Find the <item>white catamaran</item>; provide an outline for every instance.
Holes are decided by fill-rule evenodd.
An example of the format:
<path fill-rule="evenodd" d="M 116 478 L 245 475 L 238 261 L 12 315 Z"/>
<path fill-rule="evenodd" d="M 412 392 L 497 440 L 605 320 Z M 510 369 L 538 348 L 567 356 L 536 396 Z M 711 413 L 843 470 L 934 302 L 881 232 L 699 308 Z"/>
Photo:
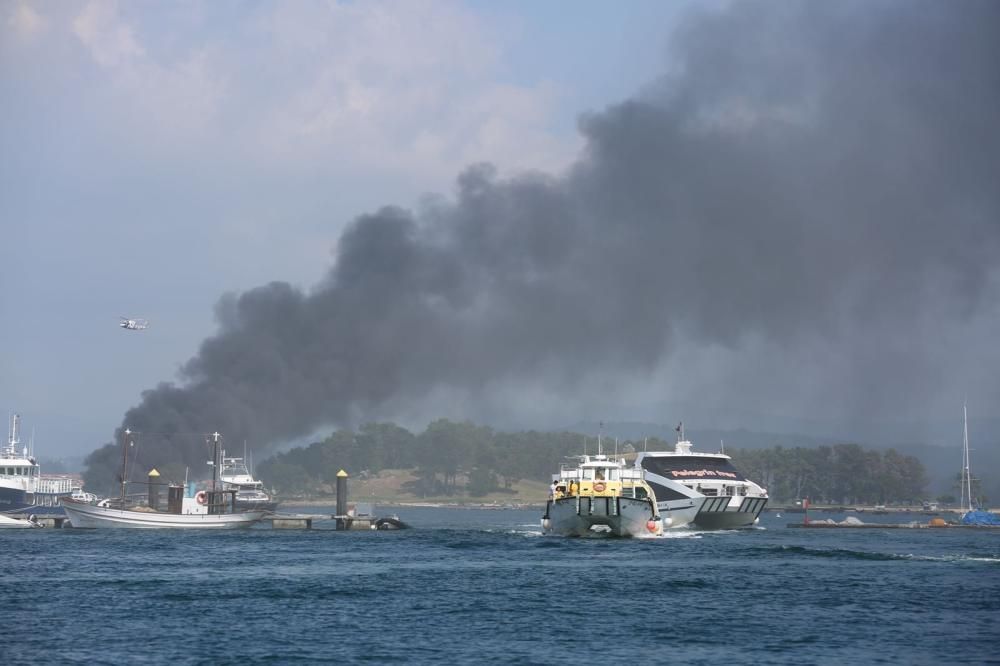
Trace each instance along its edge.
<path fill-rule="evenodd" d="M 726 529 L 752 527 L 769 500 L 766 489 L 748 479 L 733 465 L 729 456 L 722 453 L 701 453 L 691 451 L 691 442 L 684 438 L 683 422 L 676 429 L 679 434 L 674 450 L 635 453 L 634 465 L 644 471 L 644 477 L 653 489 L 659 502 L 682 498 L 673 484 L 680 484 L 700 497 L 699 508 L 689 527 L 704 529 Z"/>

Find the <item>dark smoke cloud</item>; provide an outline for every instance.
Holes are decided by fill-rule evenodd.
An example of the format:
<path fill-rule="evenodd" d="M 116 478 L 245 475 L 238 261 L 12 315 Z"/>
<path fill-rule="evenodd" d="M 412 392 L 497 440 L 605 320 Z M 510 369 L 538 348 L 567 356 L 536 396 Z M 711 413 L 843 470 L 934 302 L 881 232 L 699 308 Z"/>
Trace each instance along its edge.
<path fill-rule="evenodd" d="M 769 372 L 786 380 L 797 372 L 790 362 L 828 354 L 827 377 L 811 375 L 823 407 L 841 400 L 851 410 L 892 403 L 893 392 L 924 403 L 939 397 L 931 388 L 948 359 L 933 352 L 938 341 L 986 343 L 975 327 L 998 319 L 998 259 L 1000 255 L 1000 3 L 990 2 L 738 3 L 726 11 L 689 17 L 675 37 L 671 73 L 631 100 L 581 119 L 585 152 L 566 174 L 499 177 L 489 165 L 472 166 L 459 177 L 454 200 L 432 200 L 417 211 L 388 207 L 358 218 L 340 238 L 334 268 L 309 294 L 277 282 L 220 301 L 218 331 L 183 369 L 179 383 L 148 390 L 123 423 L 157 440 L 156 458 L 203 464 L 202 440 L 183 434 L 219 429 L 232 440 L 265 444 L 287 440 L 446 388 L 488 396 L 492 387 L 524 384 L 567 395 L 595 374 L 639 378 L 693 350 L 717 346 L 725 359 L 743 350 L 770 350 Z M 115 466 L 111 448 L 95 451 L 90 467 Z M 1000 383 L 986 387 L 1000 399 Z"/>

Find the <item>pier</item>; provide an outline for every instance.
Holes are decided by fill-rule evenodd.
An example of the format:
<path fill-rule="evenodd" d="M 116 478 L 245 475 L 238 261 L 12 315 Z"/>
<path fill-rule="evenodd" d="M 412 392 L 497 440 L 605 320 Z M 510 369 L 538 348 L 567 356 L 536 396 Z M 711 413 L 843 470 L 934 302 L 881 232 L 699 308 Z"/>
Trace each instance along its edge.
<path fill-rule="evenodd" d="M 820 529 L 824 528 L 841 529 L 931 529 L 935 530 L 946 529 L 999 530 L 1000 526 L 968 525 L 949 523 L 938 524 L 934 523 L 912 523 L 908 524 L 892 523 L 881 524 L 877 523 L 853 523 L 810 522 L 806 523 L 787 523 L 786 528 L 809 528 Z"/>
<path fill-rule="evenodd" d="M 336 530 L 388 530 L 405 529 L 410 527 L 396 516 L 386 517 L 377 517 L 371 514 L 372 507 L 368 504 L 358 504 L 353 512 L 348 510 L 347 491 L 348 474 L 344 470 L 340 470 L 337 475 L 336 490 L 337 494 L 335 514 L 271 514 L 262 518 L 261 522 L 270 521 L 272 529 L 312 529 L 314 522 L 327 521 L 336 521 Z"/>
<path fill-rule="evenodd" d="M 262 518 L 260 522 L 270 522 L 272 529 L 312 529 L 314 522 L 336 521 L 336 530 L 384 530 L 407 529 L 408 525 L 396 517 L 378 517 L 367 515 L 358 516 L 352 515 L 310 514 L 272 514 Z"/>

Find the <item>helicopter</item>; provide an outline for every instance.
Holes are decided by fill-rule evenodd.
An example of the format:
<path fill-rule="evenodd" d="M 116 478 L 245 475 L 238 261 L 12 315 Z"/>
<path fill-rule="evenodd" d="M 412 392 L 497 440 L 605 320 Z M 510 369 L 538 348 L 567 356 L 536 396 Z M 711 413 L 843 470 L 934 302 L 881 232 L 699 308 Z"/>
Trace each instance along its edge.
<path fill-rule="evenodd" d="M 146 319 L 134 318 L 120 317 L 120 327 L 127 330 L 145 330 L 148 326 L 148 322 Z"/>

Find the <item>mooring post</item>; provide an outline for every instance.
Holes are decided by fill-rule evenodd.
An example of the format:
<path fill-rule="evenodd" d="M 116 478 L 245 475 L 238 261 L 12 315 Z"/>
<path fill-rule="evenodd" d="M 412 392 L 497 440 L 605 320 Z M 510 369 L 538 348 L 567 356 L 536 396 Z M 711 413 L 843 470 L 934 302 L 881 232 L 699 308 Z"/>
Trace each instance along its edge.
<path fill-rule="evenodd" d="M 159 482 L 160 474 L 155 468 L 149 472 L 147 477 L 148 493 L 148 504 L 151 509 L 157 510 L 159 507 Z"/>
<path fill-rule="evenodd" d="M 342 469 L 336 474 L 336 530 L 343 530 L 348 529 L 349 525 L 347 518 L 347 484 L 348 474 Z"/>

